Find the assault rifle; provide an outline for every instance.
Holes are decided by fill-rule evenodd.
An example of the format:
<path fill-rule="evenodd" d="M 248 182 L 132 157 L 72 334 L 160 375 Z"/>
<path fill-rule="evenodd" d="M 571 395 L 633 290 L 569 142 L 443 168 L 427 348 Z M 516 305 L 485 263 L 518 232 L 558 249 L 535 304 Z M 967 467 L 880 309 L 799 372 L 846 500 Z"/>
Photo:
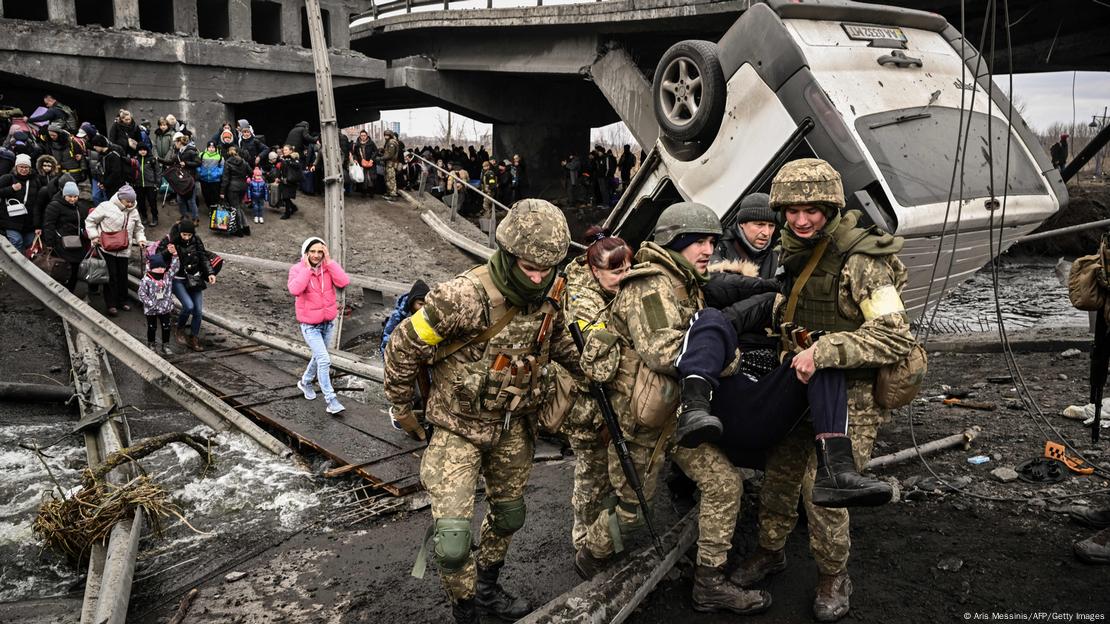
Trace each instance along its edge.
<path fill-rule="evenodd" d="M 588 385 L 592 396 L 599 408 L 620 462 L 621 468 L 628 483 L 635 493 L 647 528 L 661 559 L 665 557 L 665 552 L 648 511 L 648 507 L 642 484 L 632 458 L 631 454 L 615 413 L 602 384 L 590 380 Z M 580 326 L 575 322 L 571 322 L 567 327 L 580 354 L 584 348 L 584 339 Z"/>

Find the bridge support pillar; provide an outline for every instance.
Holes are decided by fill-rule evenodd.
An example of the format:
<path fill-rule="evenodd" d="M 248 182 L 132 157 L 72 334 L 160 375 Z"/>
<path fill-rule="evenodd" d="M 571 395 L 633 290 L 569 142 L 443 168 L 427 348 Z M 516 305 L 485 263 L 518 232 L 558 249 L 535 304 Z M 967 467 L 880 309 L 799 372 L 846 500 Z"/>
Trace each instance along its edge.
<path fill-rule="evenodd" d="M 120 29 L 139 29 L 140 25 L 138 0 L 113 0 L 113 17 L 114 27 Z"/>
<path fill-rule="evenodd" d="M 75 0 L 48 0 L 47 4 L 48 10 L 48 17 L 51 22 L 59 23 L 69 25 L 76 25 L 76 9 Z"/>
<path fill-rule="evenodd" d="M 228 7 L 229 35 L 232 40 L 252 42 L 252 12 L 251 3 L 247 1 L 240 2 L 229 2 Z"/>
<path fill-rule="evenodd" d="M 293 46 L 302 46 L 301 31 L 301 9 L 304 3 L 292 2 L 283 2 L 281 6 L 281 23 L 282 43 Z"/>
<path fill-rule="evenodd" d="M 173 17 L 174 31 L 188 35 L 196 35 L 198 31 L 198 23 L 197 4 L 195 0 L 173 0 Z"/>
<path fill-rule="evenodd" d="M 528 180 L 527 196 L 556 200 L 567 197 L 564 185 L 565 171 L 560 163 L 572 153 L 577 153 L 582 160 L 590 145 L 590 126 L 577 126 L 555 125 L 540 123 L 521 123 L 517 124 L 495 123 L 493 127 L 493 153 L 498 160 L 509 158 L 514 154 L 520 154 L 526 165 Z M 542 121 L 542 113 L 537 112 L 537 119 Z"/>

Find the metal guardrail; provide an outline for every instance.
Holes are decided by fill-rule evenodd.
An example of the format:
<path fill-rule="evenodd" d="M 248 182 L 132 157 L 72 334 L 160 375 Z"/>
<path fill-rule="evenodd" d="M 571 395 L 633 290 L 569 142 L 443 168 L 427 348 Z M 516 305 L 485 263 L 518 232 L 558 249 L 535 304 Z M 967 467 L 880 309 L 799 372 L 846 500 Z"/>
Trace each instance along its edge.
<path fill-rule="evenodd" d="M 442 5 L 444 10 L 450 10 L 452 3 L 468 2 L 473 0 L 394 0 L 380 3 L 376 1 L 371 2 L 371 17 L 376 20 L 384 13 L 394 13 L 402 10 L 406 13 L 411 13 L 414 8 Z M 494 0 L 486 0 L 486 9 L 494 9 Z M 543 6 L 543 0 L 535 0 L 535 7 Z M 606 0 L 583 0 L 579 3 L 594 2 L 601 2 Z"/>

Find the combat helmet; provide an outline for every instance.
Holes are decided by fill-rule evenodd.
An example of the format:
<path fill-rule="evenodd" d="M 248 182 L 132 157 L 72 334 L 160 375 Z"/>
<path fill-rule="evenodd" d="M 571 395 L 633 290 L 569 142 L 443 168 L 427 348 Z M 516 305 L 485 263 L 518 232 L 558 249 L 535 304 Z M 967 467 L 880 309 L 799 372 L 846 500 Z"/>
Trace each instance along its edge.
<path fill-rule="evenodd" d="M 844 193 L 840 174 L 824 160 L 813 158 L 806 158 L 788 162 L 781 168 L 772 181 L 770 196 L 770 207 L 774 210 L 779 210 L 787 206 L 802 204 L 809 204 L 836 209 L 841 209 L 845 207 Z"/>
<path fill-rule="evenodd" d="M 719 218 L 714 211 L 705 205 L 694 202 L 680 202 L 671 205 L 661 213 L 656 223 L 653 234 L 653 239 L 656 244 L 665 247 L 677 238 L 687 234 L 698 234 L 722 236 L 722 229 Z"/>
<path fill-rule="evenodd" d="M 561 210 L 546 200 L 530 198 L 516 202 L 496 230 L 496 241 L 500 248 L 518 258 L 542 267 L 552 267 L 562 261 L 566 254 L 571 239 L 569 229 L 564 215 Z"/>

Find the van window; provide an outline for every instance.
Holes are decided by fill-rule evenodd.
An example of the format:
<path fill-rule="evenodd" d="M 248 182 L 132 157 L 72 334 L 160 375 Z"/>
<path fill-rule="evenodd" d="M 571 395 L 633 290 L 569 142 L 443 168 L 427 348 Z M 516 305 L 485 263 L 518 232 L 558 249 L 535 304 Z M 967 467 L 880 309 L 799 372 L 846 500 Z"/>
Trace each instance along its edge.
<path fill-rule="evenodd" d="M 948 201 L 956 150 L 955 142 L 960 122 L 960 111 L 954 108 L 932 107 L 925 111 L 920 107 L 871 114 L 855 120 L 856 129 L 873 158 L 899 204 L 907 207 Z M 989 197 L 990 175 L 988 152 L 988 115 L 972 111 L 966 145 L 966 161 L 963 165 L 963 199 Z M 1038 195 L 1046 193 L 1040 173 L 1025 151 L 1016 133 L 1010 141 L 1010 151 L 1007 195 Z M 1005 172 L 1007 123 L 998 117 L 990 120 L 993 149 L 995 192 L 1000 197 L 1003 193 L 1002 182 Z M 960 199 L 960 171 L 957 170 L 952 200 Z M 968 114 L 965 110 L 963 124 L 968 127 Z"/>

